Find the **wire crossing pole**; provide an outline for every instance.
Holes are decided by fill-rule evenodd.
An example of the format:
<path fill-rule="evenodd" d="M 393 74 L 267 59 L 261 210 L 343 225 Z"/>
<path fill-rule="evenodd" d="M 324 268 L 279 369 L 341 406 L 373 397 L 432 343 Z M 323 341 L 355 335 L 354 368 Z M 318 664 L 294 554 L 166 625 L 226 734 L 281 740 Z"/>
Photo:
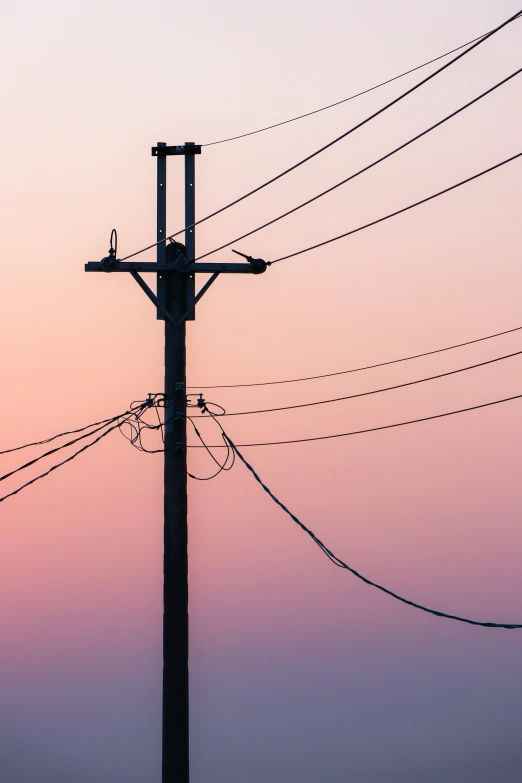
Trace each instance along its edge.
<path fill-rule="evenodd" d="M 108 256 L 98 262 L 89 262 L 84 266 L 87 272 L 128 272 L 156 307 L 157 318 L 165 321 L 164 462 L 164 557 L 163 626 L 162 783 L 189 783 L 189 662 L 187 506 L 186 377 L 186 321 L 195 319 L 195 306 L 221 273 L 263 274 L 267 267 L 266 261 L 245 256 L 247 263 L 195 263 L 195 155 L 201 153 L 201 147 L 192 143 L 179 146 L 168 146 L 161 141 L 151 152 L 157 159 L 157 263 L 145 261 L 119 261 L 112 246 Z M 166 158 L 171 155 L 184 155 L 185 161 L 185 246 L 177 242 L 166 245 Z M 156 296 L 139 273 L 156 273 L 158 287 Z M 195 277 L 198 272 L 211 276 L 195 295 Z"/>

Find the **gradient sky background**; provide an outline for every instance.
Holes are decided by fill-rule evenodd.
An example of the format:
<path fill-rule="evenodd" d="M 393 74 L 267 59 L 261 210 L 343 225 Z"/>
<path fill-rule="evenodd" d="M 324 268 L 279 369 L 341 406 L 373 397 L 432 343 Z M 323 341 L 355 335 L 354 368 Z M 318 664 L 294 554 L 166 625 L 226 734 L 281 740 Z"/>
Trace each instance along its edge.
<path fill-rule="evenodd" d="M 112 227 L 118 228 L 120 256 L 151 242 L 155 235 L 155 164 L 149 148 L 158 141 L 204 143 L 279 121 L 367 88 L 483 33 L 519 10 L 513 0 L 440 0 L 436 3 L 277 0 L 188 4 L 109 1 L 33 3 L 2 4 L 0 32 L 2 132 L 0 189 L 2 269 L 2 442 L 3 449 L 124 411 L 130 402 L 162 389 L 162 324 L 138 287 L 126 276 L 84 275 L 83 263 L 105 256 Z M 287 783 L 520 781 L 522 776 L 520 663 L 522 632 L 465 627 L 400 605 L 334 568 L 239 466 L 215 481 L 189 484 L 192 769 L 194 783 Z M 160 780 L 162 457 L 140 454 L 115 433 L 73 463 L 0 506 L 0 780 L 10 783 L 152 783 Z M 518 161 L 439 200 L 336 244 L 277 265 L 260 278 L 221 277 L 201 305 L 189 330 L 189 383 L 234 383 L 329 372 L 424 351 L 522 325 L 519 204 L 522 164 Z M 341 557 L 371 578 L 421 603 L 482 620 L 522 622 L 520 437 L 522 402 L 401 429 L 318 443 L 244 450 L 270 487 Z M 271 259 L 374 219 L 521 151 L 521 77 L 390 161 L 287 220 L 236 245 L 246 252 Z M 209 250 L 314 194 L 404 141 L 520 67 L 521 20 L 366 127 L 271 188 L 200 227 L 196 249 Z M 225 420 L 236 442 L 321 435 L 428 415 L 521 393 L 520 357 L 469 373 L 392 393 L 308 410 Z M 335 109 L 262 135 L 205 149 L 197 161 L 197 213 L 201 217 L 337 136 L 428 73 L 427 69 Z M 300 385 L 244 390 L 216 390 L 209 398 L 234 411 L 349 394 L 441 372 L 521 349 L 522 336 L 518 334 L 394 367 Z M 181 160 L 169 159 L 168 228 L 183 226 Z M 212 467 L 202 455 L 190 455 L 192 469 L 205 475 Z M 20 462 L 2 457 L 5 469 Z"/>

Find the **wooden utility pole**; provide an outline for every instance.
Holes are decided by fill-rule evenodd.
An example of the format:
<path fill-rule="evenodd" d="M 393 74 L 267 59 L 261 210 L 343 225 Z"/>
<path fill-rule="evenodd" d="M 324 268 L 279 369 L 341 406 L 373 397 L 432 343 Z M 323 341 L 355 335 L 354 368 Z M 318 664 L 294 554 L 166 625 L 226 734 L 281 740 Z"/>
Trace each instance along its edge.
<path fill-rule="evenodd" d="M 192 143 L 179 146 L 168 146 L 161 141 L 151 152 L 157 159 L 157 229 L 156 262 L 119 261 L 113 249 L 101 262 L 90 262 L 85 265 L 86 272 L 129 272 L 156 307 L 158 318 L 165 321 L 164 470 L 164 541 L 163 692 L 162 783 L 189 783 L 189 638 L 188 613 L 187 492 L 186 387 L 186 321 L 194 319 L 196 304 L 221 273 L 262 274 L 267 268 L 265 261 L 245 256 L 247 263 L 195 263 L 195 155 L 201 153 L 201 147 Z M 172 155 L 184 155 L 185 162 L 185 246 L 175 241 L 167 245 L 166 222 L 166 158 Z M 158 290 L 156 296 L 139 273 L 156 273 Z M 195 277 L 198 272 L 211 276 L 195 295 Z"/>

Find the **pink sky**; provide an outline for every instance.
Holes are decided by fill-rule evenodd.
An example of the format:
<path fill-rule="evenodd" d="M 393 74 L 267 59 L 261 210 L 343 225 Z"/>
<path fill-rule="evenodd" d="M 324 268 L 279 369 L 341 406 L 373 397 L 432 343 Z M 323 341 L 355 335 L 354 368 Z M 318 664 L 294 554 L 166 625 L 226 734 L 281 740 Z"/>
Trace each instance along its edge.
<path fill-rule="evenodd" d="M 327 2 L 200 3 L 196 9 L 164 2 L 14 3 L 2 13 L 3 113 L 0 194 L 2 221 L 2 449 L 124 411 L 130 402 L 162 388 L 163 325 L 130 277 L 83 274 L 83 263 L 105 256 L 112 226 L 118 229 L 120 255 L 150 243 L 155 237 L 155 164 L 149 148 L 156 143 L 207 142 L 285 119 L 357 92 L 481 34 L 518 11 L 515 2 Z M 350 772 L 365 781 L 482 781 L 505 767 L 504 781 L 519 780 L 520 660 L 522 633 L 468 628 L 403 607 L 335 569 L 239 466 L 215 481 L 189 483 L 192 712 L 193 781 L 347 781 Z M 2 504 L 0 542 L 0 778 L 10 782 L 120 780 L 143 783 L 159 779 L 160 725 L 162 457 L 138 454 L 116 433 L 64 469 Z M 520 325 L 520 160 L 438 200 L 341 242 L 274 266 L 263 277 L 221 277 L 205 298 L 188 330 L 188 383 L 236 383 L 331 372 L 437 348 Z M 244 451 L 274 492 L 347 563 L 393 590 L 441 610 L 487 620 L 522 623 L 518 463 L 522 401 L 457 417 L 348 439 Z M 381 216 L 520 152 L 521 82 L 516 79 L 410 148 L 325 199 L 235 246 L 258 257 L 274 258 Z M 336 182 L 420 131 L 520 67 L 520 20 L 365 128 L 268 189 L 201 227 L 196 238 L 198 253 L 212 249 Z M 468 373 L 391 393 L 311 409 L 224 420 L 236 442 L 304 437 L 386 424 L 522 393 L 520 357 Z M 255 137 L 204 149 L 197 162 L 197 216 L 207 214 L 329 141 L 416 82 L 425 70 L 335 109 Z M 397 366 L 300 385 L 212 392 L 209 398 L 232 411 L 291 404 L 401 383 L 522 349 L 521 335 L 514 335 Z M 169 161 L 168 229 L 183 227 L 181 162 Z M 202 454 L 191 454 L 191 466 L 203 474 L 211 469 Z"/>

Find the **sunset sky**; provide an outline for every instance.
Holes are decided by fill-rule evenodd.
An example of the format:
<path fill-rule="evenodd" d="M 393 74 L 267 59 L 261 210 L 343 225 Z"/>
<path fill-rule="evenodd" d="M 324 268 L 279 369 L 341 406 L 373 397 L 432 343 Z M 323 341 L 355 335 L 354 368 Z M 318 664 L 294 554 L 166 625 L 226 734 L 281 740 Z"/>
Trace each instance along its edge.
<path fill-rule="evenodd" d="M 2 5 L 0 31 L 2 131 L 0 190 L 2 269 L 1 344 L 2 450 L 117 414 L 163 386 L 163 323 L 129 275 L 84 274 L 84 263 L 107 255 L 110 232 L 116 226 L 120 257 L 155 240 L 156 144 L 208 143 L 297 116 L 366 89 L 481 35 L 518 11 L 513 0 L 360 1 L 199 2 L 33 1 Z M 476 628 L 433 617 L 398 603 L 335 568 L 238 464 L 210 482 L 189 481 L 189 559 L 192 782 L 197 783 L 441 783 L 518 783 L 521 779 L 522 631 Z M 117 431 L 64 468 L 0 505 L 0 776 L 1 783 L 153 783 L 161 778 L 162 456 L 138 453 Z M 198 306 L 196 321 L 188 325 L 188 382 L 191 386 L 259 382 L 334 372 L 423 352 L 521 326 L 520 214 L 522 159 L 383 224 L 276 265 L 261 276 L 221 276 Z M 341 558 L 370 578 L 421 604 L 480 620 L 522 623 L 520 435 L 521 400 L 435 421 L 336 440 L 243 449 L 275 494 Z M 414 202 L 522 151 L 522 74 L 412 146 L 323 199 L 233 246 L 267 261 L 332 237 Z M 196 252 L 205 253 L 309 198 L 399 145 L 521 67 L 522 19 L 513 23 L 396 106 L 295 172 L 196 229 Z M 225 429 L 236 443 L 303 438 L 375 427 L 522 394 L 522 356 L 429 383 L 316 408 L 223 419 Z M 196 211 L 201 218 L 334 139 L 438 67 L 434 64 L 350 102 L 268 132 L 205 148 L 196 160 Z M 207 391 L 206 398 L 233 411 L 291 405 L 403 383 L 522 350 L 522 332 L 390 367 L 298 384 Z M 183 228 L 183 159 L 168 159 L 168 231 Z M 192 450 L 188 469 L 204 477 L 213 471 L 209 456 Z M 29 452 L 2 456 L 1 474 L 17 466 Z M 201 426 L 208 443 L 218 443 L 220 433 L 211 421 Z M 1 485 L 8 492 L 22 481 L 15 476 Z M 212 258 L 238 260 L 228 249 Z"/>

